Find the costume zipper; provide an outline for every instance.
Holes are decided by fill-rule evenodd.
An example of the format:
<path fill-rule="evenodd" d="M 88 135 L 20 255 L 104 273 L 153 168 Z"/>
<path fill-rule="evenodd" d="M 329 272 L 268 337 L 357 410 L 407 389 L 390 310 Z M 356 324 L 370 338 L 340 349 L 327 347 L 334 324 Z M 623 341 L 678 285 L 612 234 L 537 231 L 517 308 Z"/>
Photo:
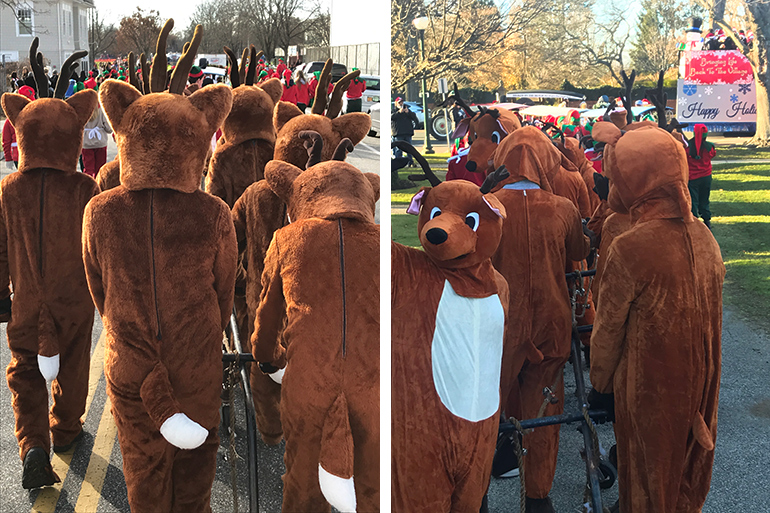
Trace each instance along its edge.
<path fill-rule="evenodd" d="M 342 317 L 343 321 L 342 326 L 342 355 L 344 359 L 346 356 L 346 321 L 347 317 L 346 308 L 346 291 L 345 276 L 344 253 L 344 247 L 343 230 L 341 221 L 338 217 L 338 223 L 340 239 L 340 265 L 341 277 L 342 299 Z"/>
<path fill-rule="evenodd" d="M 46 170 L 43 170 L 41 178 L 41 186 L 39 210 L 39 242 L 38 263 L 39 271 L 41 278 L 43 275 L 43 227 L 44 205 L 44 196 L 45 186 Z"/>
<path fill-rule="evenodd" d="M 152 263 L 153 283 L 154 299 L 156 312 L 157 332 L 157 339 L 162 340 L 161 326 L 157 290 L 155 257 L 154 250 L 154 190 L 151 190 L 150 220 L 151 240 L 151 251 Z"/>

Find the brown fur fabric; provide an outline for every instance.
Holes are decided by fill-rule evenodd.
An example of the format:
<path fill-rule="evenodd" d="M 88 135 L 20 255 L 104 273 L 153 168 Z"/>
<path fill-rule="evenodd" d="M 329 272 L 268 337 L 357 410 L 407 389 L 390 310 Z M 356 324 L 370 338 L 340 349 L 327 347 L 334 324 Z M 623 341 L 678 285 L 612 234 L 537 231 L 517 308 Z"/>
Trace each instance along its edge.
<path fill-rule="evenodd" d="M 469 137 L 471 144 L 468 154 L 466 167 L 470 170 L 484 173 L 489 170 L 491 157 L 500 142 L 515 130 L 521 128 L 521 124 L 517 115 L 510 111 L 493 109 L 474 115 L 469 124 Z"/>
<path fill-rule="evenodd" d="M 118 158 L 106 163 L 100 170 L 96 179 L 101 191 L 103 192 L 119 186 L 120 184 L 120 163 Z"/>
<path fill-rule="evenodd" d="M 564 273 L 570 263 L 584 258 L 589 252 L 589 241 L 582 231 L 580 215 L 575 207 L 568 199 L 549 192 L 547 175 L 560 167 L 560 153 L 540 130 L 533 127 L 524 127 L 504 140 L 495 153 L 494 166 L 506 165 L 511 175 L 495 194 L 509 214 L 503 225 L 501 242 L 492 258 L 492 263 L 517 293 L 511 295 L 509 313 L 518 321 L 509 325 L 505 341 L 501 387 L 506 415 L 522 419 L 537 417 L 542 403 L 543 387 L 554 387 L 560 402 L 545 409 L 545 416 L 563 413 L 564 385 L 560 377 L 570 353 L 571 311 Z M 523 443 L 528 452 L 525 458 L 527 496 L 537 499 L 548 497 L 554 477 L 558 451 L 559 425 L 536 429 L 523 437 Z M 540 185 L 539 189 L 519 190 L 510 188 L 525 179 Z"/>
<path fill-rule="evenodd" d="M 586 186 L 591 213 L 595 212 L 601 200 L 598 195 L 593 189 L 595 185 L 593 175 L 595 170 L 583 151 L 578 140 L 568 136 L 565 140 L 564 145 L 559 147 L 562 152 L 578 170 Z"/>
<path fill-rule="evenodd" d="M 130 507 L 135 511 L 208 511 L 218 443 L 222 329 L 227 325 L 232 310 L 237 250 L 229 208 L 220 200 L 199 190 L 207 144 L 229 110 L 231 93 L 227 86 L 207 87 L 187 97 L 165 93 L 142 96 L 130 85 L 110 79 L 101 86 L 100 98 L 110 122 L 117 131 L 122 185 L 96 197 L 88 206 L 84 220 L 83 253 L 90 290 L 104 321 L 107 334 L 105 374 L 122 453 Z M 205 442 L 193 449 L 184 451 L 170 444 L 160 430 L 166 420 L 180 412 L 209 432 Z"/>
<path fill-rule="evenodd" d="M 721 357 L 722 288 L 725 271 L 718 246 L 708 228 L 692 218 L 687 191 L 687 162 L 683 146 L 668 133 L 656 127 L 643 127 L 623 134 L 610 123 L 597 123 L 592 133 L 596 141 L 605 142 L 603 169 L 610 181 L 609 203 L 615 211 L 628 214 L 634 226 L 615 238 L 609 247 L 599 291 L 600 305 L 591 341 L 591 382 L 599 392 L 614 392 L 621 512 L 675 511 L 700 511 L 709 492 L 716 434 Z M 661 241 L 665 241 L 666 251 L 660 251 Z"/>
<path fill-rule="evenodd" d="M 330 511 L 319 484 L 319 467 L 341 478 L 354 477 L 357 511 L 379 512 L 379 301 L 379 227 L 374 224 L 375 203 L 379 195 L 379 176 L 369 173 L 363 174 L 348 163 L 336 161 L 320 163 L 304 171 L 285 162 L 273 161 L 267 164 L 265 181 L 286 204 L 292 223 L 275 232 L 265 259 L 261 298 L 257 312 L 252 343 L 254 356 L 258 361 L 286 367 L 282 385 L 281 414 L 286 440 L 283 512 Z M 285 347 L 278 343 L 285 321 Z"/>
<path fill-rule="evenodd" d="M 504 279 L 491 265 L 490 257 L 498 247 L 506 211 L 493 194 L 483 195 L 475 185 L 461 179 L 421 190 L 412 205 L 422 202 L 418 227 L 423 251 L 392 243 L 392 324 L 392 507 L 394 512 L 456 511 L 478 512 L 489 482 L 499 420 L 499 380 L 505 319 L 508 308 L 508 287 Z M 452 360 L 437 357 L 450 347 L 452 341 L 459 342 L 456 352 L 469 355 L 464 361 L 478 361 L 482 364 L 472 371 L 444 364 Z M 458 387 L 470 391 L 468 400 L 460 400 L 443 386 L 446 379 L 459 380 Z M 461 304 L 462 315 L 442 313 Z M 484 393 L 472 376 L 485 377 Z M 465 220 L 475 216 L 476 231 Z M 474 322 L 454 323 L 471 316 Z"/>
<path fill-rule="evenodd" d="M 7 335 L 12 358 L 7 370 L 8 385 L 12 392 L 16 434 L 22 460 L 30 448 L 37 446 L 49 451 L 51 434 L 55 445 L 68 445 L 80 431 L 87 393 L 90 349 L 94 309 L 88 292 L 80 249 L 83 212 L 89 200 L 99 192 L 97 185 L 89 176 L 76 172 L 84 127 L 96 105 L 97 97 L 93 91 L 82 91 L 65 100 L 41 99 L 31 102 L 22 95 L 6 93 L 1 98 L 2 107 L 15 129 L 19 146 L 19 172 L 7 176 L 0 184 L 0 293 L 3 298 L 10 297 L 9 281 L 13 284 L 14 294 L 12 316 L 8 324 Z M 51 387 L 53 403 L 49 419 L 47 383 L 38 366 L 38 355 L 50 357 L 59 354 L 60 370 Z"/>

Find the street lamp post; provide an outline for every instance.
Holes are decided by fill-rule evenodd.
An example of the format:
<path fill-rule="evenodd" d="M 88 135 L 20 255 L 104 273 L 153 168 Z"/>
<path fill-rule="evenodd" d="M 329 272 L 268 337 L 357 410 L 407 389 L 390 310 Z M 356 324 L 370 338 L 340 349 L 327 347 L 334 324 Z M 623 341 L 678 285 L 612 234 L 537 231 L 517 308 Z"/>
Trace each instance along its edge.
<path fill-rule="evenodd" d="M 424 126 L 425 136 L 423 150 L 423 154 L 433 154 L 434 152 L 431 145 L 429 131 L 431 121 L 427 103 L 426 84 L 425 76 L 423 71 L 421 83 L 424 119 Z M 422 62 L 425 63 L 424 33 L 429 24 L 429 18 L 425 16 L 413 19 L 413 24 L 418 31 L 419 37 L 419 46 Z"/>

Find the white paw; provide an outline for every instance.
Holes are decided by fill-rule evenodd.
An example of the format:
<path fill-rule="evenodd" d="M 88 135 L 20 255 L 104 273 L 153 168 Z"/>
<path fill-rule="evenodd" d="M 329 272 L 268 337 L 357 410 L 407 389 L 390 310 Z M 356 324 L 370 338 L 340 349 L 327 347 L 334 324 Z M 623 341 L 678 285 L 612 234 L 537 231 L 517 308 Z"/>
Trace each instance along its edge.
<path fill-rule="evenodd" d="M 194 449 L 202 445 L 208 436 L 208 431 L 199 424 L 193 421 L 183 413 L 176 413 L 163 422 L 160 428 L 161 435 L 171 444 L 181 449 Z"/>
<path fill-rule="evenodd" d="M 268 375 L 273 381 L 280 385 L 282 384 L 282 380 L 285 372 L 285 367 L 277 371 Z"/>
<path fill-rule="evenodd" d="M 57 378 L 60 366 L 60 355 L 58 354 L 51 357 L 46 357 L 41 355 L 37 355 L 38 367 L 43 377 L 49 382 Z"/>
<path fill-rule="evenodd" d="M 356 513 L 356 500 L 353 477 L 345 479 L 334 475 L 328 472 L 319 464 L 319 484 L 322 492 L 327 502 L 342 513 Z"/>

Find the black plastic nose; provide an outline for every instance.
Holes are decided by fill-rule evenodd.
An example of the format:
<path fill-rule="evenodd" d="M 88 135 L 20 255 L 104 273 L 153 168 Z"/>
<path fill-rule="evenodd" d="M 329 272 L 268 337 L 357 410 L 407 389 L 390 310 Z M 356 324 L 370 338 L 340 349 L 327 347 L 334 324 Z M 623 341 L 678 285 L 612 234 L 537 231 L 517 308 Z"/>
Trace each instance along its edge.
<path fill-rule="evenodd" d="M 476 170 L 477 166 L 476 162 L 474 161 L 467 161 L 465 166 L 467 170 L 473 172 Z"/>
<path fill-rule="evenodd" d="M 431 244 L 438 245 L 446 241 L 448 237 L 447 233 L 443 229 L 437 228 L 433 228 L 428 230 L 426 234 L 426 238 Z"/>

